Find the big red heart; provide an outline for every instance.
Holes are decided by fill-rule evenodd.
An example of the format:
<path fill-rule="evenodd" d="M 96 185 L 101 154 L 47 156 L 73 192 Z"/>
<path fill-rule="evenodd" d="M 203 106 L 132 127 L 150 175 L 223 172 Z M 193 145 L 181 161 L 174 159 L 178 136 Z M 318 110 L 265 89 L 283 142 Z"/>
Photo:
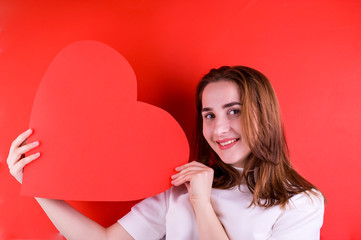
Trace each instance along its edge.
<path fill-rule="evenodd" d="M 135 75 L 130 65 L 117 51 L 102 43 L 94 41 L 79 41 L 64 48 L 55 58 L 44 75 L 35 98 L 31 116 L 30 125 L 34 132 L 29 141 L 39 140 L 41 144 L 38 148 L 42 156 L 25 168 L 22 194 L 40 197 L 71 200 L 102 201 L 136 200 L 157 194 L 170 187 L 170 177 L 174 172 L 175 167 L 187 162 L 189 151 L 187 139 L 181 127 L 170 114 L 161 109 L 146 103 L 137 101 L 137 88 Z"/>

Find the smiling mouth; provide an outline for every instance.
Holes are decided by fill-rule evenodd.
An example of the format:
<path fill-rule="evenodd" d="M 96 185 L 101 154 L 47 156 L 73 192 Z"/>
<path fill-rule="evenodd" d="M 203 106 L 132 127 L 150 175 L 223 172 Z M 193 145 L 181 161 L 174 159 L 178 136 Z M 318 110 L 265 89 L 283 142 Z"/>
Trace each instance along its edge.
<path fill-rule="evenodd" d="M 217 141 L 217 143 L 222 150 L 228 149 L 229 148 L 236 144 L 236 142 L 241 138 L 236 138 L 234 139 L 229 139 L 221 141 Z"/>
<path fill-rule="evenodd" d="M 234 140 L 230 140 L 226 142 L 220 142 L 219 144 L 223 146 L 229 145 L 230 144 L 238 140 L 236 139 L 232 139 Z"/>

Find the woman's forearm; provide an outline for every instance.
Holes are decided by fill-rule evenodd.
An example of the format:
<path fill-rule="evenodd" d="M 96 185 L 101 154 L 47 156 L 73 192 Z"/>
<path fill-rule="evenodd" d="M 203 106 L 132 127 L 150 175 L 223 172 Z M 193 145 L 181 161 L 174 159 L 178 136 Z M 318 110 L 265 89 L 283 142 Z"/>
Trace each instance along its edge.
<path fill-rule="evenodd" d="M 229 239 L 224 229 L 213 208 L 213 207 L 210 202 L 204 203 L 205 202 L 201 203 L 192 203 L 194 211 L 196 216 L 198 233 L 199 235 L 199 239 L 214 240 L 223 240 Z"/>
<path fill-rule="evenodd" d="M 85 239 L 89 240 L 94 239 L 106 239 L 107 237 L 106 231 L 103 227 L 82 214 L 69 205 L 69 204 L 62 200 L 47 199 L 41 198 L 35 198 L 38 202 L 50 219 L 55 226 L 59 231 L 67 240 L 71 240 L 73 239 L 78 240 Z"/>

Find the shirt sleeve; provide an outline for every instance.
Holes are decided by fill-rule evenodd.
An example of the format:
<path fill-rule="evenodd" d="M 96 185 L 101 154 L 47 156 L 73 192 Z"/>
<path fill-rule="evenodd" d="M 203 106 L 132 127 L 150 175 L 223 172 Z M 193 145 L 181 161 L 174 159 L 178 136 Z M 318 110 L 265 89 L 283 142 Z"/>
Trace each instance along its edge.
<path fill-rule="evenodd" d="M 320 230 L 323 223 L 324 207 L 324 199 L 320 193 L 316 196 L 311 193 L 305 194 L 307 193 L 303 193 L 295 196 L 290 199 L 290 202 L 284 211 L 279 217 L 273 226 L 271 235 L 269 240 L 315 240 L 320 240 Z"/>
<path fill-rule="evenodd" d="M 122 218 L 118 220 L 118 223 L 121 224 L 132 237 L 137 240 L 157 240 L 161 239 L 165 236 L 166 230 L 166 215 L 168 208 L 168 204 L 170 189 L 155 196 L 148 198 L 133 206 L 130 212 Z"/>

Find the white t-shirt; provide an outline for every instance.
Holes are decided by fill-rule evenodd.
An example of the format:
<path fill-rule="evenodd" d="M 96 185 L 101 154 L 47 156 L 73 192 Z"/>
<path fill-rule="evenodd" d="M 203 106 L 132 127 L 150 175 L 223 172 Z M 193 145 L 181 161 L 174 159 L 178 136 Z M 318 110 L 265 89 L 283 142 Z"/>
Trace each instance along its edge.
<path fill-rule="evenodd" d="M 311 194 L 310 197 L 303 193 L 292 197 L 286 209 L 282 209 L 278 206 L 267 208 L 256 206 L 248 207 L 252 200 L 252 195 L 245 184 L 240 187 L 225 190 L 217 189 L 212 189 L 211 196 L 211 201 L 214 209 L 218 217 L 225 229 L 230 239 L 253 240 L 263 240 L 267 239 L 272 240 L 318 240 L 320 237 L 320 229 L 323 223 L 324 205 L 324 200 L 321 195 L 317 197 Z M 196 220 L 194 212 L 189 199 L 187 188 L 183 185 L 178 187 L 172 187 L 166 191 L 155 196 L 146 199 L 134 206 L 130 212 L 118 221 L 127 231 L 131 236 L 137 240 L 167 239 L 174 240 L 189 240 L 198 239 Z"/>

